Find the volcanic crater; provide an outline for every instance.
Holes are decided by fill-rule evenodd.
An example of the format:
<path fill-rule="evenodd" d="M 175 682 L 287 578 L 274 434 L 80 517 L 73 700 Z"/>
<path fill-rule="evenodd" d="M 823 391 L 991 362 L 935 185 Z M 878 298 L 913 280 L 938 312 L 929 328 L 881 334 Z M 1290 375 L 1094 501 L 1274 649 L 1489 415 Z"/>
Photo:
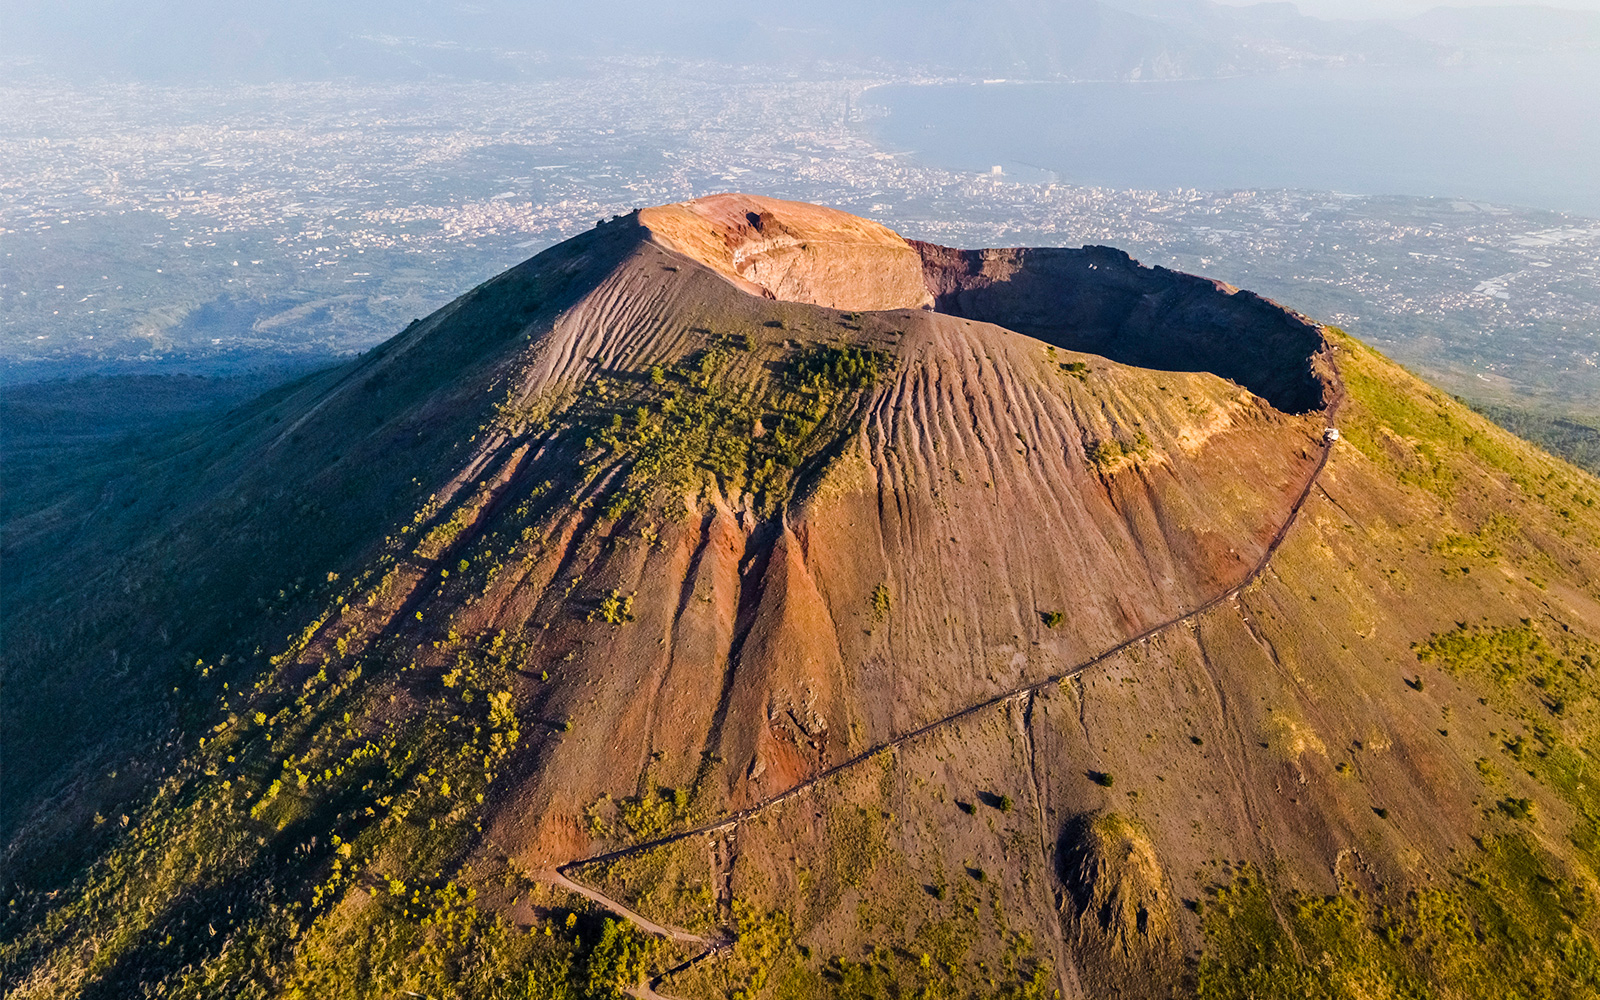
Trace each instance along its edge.
<path fill-rule="evenodd" d="M 848 309 L 925 308 L 1014 330 L 1066 350 L 1097 354 L 1129 366 L 1170 371 L 1209 372 L 1240 384 L 1289 414 L 1324 408 L 1330 400 L 1326 371 L 1319 372 L 1314 358 L 1325 348 L 1319 325 L 1268 300 L 1226 284 L 1162 268 L 1143 267 L 1123 251 L 1107 247 L 961 250 L 904 238 L 881 225 L 831 209 L 748 195 L 722 195 L 640 212 L 638 219 L 660 244 L 697 259 L 749 291 L 771 298 Z"/>

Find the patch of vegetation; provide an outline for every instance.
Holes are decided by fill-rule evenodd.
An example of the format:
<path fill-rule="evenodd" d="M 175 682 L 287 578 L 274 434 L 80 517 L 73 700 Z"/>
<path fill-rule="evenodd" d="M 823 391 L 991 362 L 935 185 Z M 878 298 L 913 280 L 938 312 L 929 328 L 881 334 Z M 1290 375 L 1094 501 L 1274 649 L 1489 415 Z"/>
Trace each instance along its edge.
<path fill-rule="evenodd" d="M 684 788 L 660 788 L 651 783 L 644 793 L 619 799 L 606 795 L 586 809 L 585 815 L 590 833 L 597 838 L 623 840 L 636 842 L 656 839 L 689 824 L 693 818 L 694 791 Z"/>
<path fill-rule="evenodd" d="M 329 663 L 292 688 L 264 680 L 221 706 L 223 716 L 181 769 L 107 837 L 100 858 L 72 886 L 64 901 L 23 894 L 6 913 L 0 968 L 11 982 L 23 968 L 43 982 L 80 966 L 115 994 L 154 988 L 170 996 L 278 996 L 283 983 L 307 982 L 303 996 L 386 996 L 388 984 L 467 982 L 466 995 L 487 995 L 492 981 L 473 978 L 485 963 L 502 971 L 537 967 L 532 975 L 548 978 L 535 949 L 477 909 L 471 883 L 452 877 L 475 829 L 472 817 L 520 736 L 508 676 L 526 650 L 502 634 L 456 648 L 455 661 L 420 712 L 394 713 L 388 695 L 397 671 L 379 672 L 375 661 Z M 354 891 L 375 877 L 390 887 L 388 897 Z M 92 959 L 81 959 L 83 939 L 97 942 Z M 586 956 L 573 939 L 564 951 Z"/>
<path fill-rule="evenodd" d="M 438 889 L 392 881 L 368 906 L 330 915 L 308 930 L 278 995 L 311 998 L 381 998 L 410 995 L 531 1000 L 621 1000 L 625 990 L 640 984 L 661 946 L 623 922 L 570 910 L 553 912 L 544 927 L 523 930 L 481 911 L 469 892 L 451 883 Z"/>
<path fill-rule="evenodd" d="M 415 552 L 418 557 L 431 560 L 437 558 L 458 540 L 465 530 L 475 522 L 482 508 L 487 503 L 488 495 L 481 495 L 459 506 L 449 519 L 430 529 L 419 542 Z"/>
<path fill-rule="evenodd" d="M 1573 998 L 1591 996 L 1600 983 L 1600 951 L 1590 930 L 1593 901 L 1580 885 L 1562 877 L 1549 858 L 1518 837 L 1485 838 L 1481 852 L 1454 872 L 1447 887 L 1412 890 L 1399 898 L 1375 898 L 1354 893 L 1324 896 L 1274 890 L 1253 867 L 1245 867 L 1226 884 L 1210 886 L 1201 910 L 1205 944 L 1196 979 L 1196 995 L 1204 1000 L 1346 1000 L 1359 997 L 1442 998 L 1451 996 Z"/>
<path fill-rule="evenodd" d="M 1005 949 L 992 964 L 972 958 L 971 951 L 974 930 L 971 924 L 943 919 L 927 919 L 909 939 L 897 930 L 876 937 L 852 957 L 838 953 L 824 959 L 797 942 L 798 932 L 787 910 L 762 911 L 738 898 L 732 902 L 738 939 L 731 956 L 683 981 L 705 984 L 713 994 L 735 1000 L 817 998 L 821 1000 L 896 1000 L 915 997 L 924 1000 L 962 1000 L 979 997 L 1001 1000 L 1047 1000 L 1059 996 L 1058 982 L 1050 964 L 1036 957 L 1027 935 L 1008 935 Z M 698 992 L 681 990 L 674 980 L 663 991 Z"/>
<path fill-rule="evenodd" d="M 632 609 L 634 598 L 633 594 L 624 595 L 618 590 L 613 589 L 588 616 L 589 621 L 603 621 L 609 624 L 620 625 L 634 620 Z"/>
<path fill-rule="evenodd" d="M 1500 546 L 1505 540 L 1514 538 L 1518 530 L 1515 520 L 1503 515 L 1496 515 L 1489 518 L 1481 528 L 1469 534 L 1449 533 L 1435 541 L 1430 547 L 1435 553 L 1448 557 L 1475 557 L 1492 560 L 1501 554 Z"/>
<path fill-rule="evenodd" d="M 1466 404 L 1501 427 L 1542 447 L 1553 454 L 1594 475 L 1600 475 L 1600 421 L 1573 415 L 1548 414 L 1521 408 L 1468 400 Z"/>
<path fill-rule="evenodd" d="M 1108 437 L 1097 442 L 1088 449 L 1088 458 L 1098 468 L 1105 471 L 1113 470 L 1121 466 L 1125 460 L 1137 459 L 1148 455 L 1152 447 L 1149 437 L 1142 430 L 1137 432 L 1130 443 L 1115 437 Z"/>
<path fill-rule="evenodd" d="M 747 365 L 733 365 L 734 354 L 752 350 L 748 341 L 724 338 L 678 365 L 652 367 L 649 379 L 615 386 L 602 379 L 587 388 L 580 406 L 590 445 L 627 464 L 625 477 L 606 499 L 602 513 L 610 519 L 641 509 L 665 493 L 692 491 L 704 482 L 731 496 L 750 491 L 767 511 L 788 491 L 796 470 L 846 428 L 846 402 L 872 385 L 891 364 L 887 355 L 848 345 L 812 347 L 781 359 L 774 378 L 750 373 Z"/>
<path fill-rule="evenodd" d="M 1512 797 L 1508 796 L 1501 799 L 1496 803 L 1498 809 L 1512 819 L 1525 821 L 1532 820 L 1534 813 L 1534 804 L 1532 799 Z"/>
<path fill-rule="evenodd" d="M 1449 632 L 1435 635 L 1413 647 L 1419 662 L 1437 662 L 1449 672 L 1458 676 L 1475 675 L 1488 678 L 1502 685 L 1507 685 L 1557 661 L 1557 656 L 1528 619 L 1513 627 L 1484 627 L 1461 624 Z"/>
<path fill-rule="evenodd" d="M 1437 662 L 1453 675 L 1491 680 L 1496 710 L 1515 721 L 1515 731 L 1504 731 L 1500 741 L 1501 752 L 1515 763 L 1513 771 L 1528 773 L 1571 807 L 1577 818 L 1565 835 L 1593 870 L 1600 871 L 1600 793 L 1587 770 L 1595 754 L 1600 752 L 1596 724 L 1600 701 L 1596 696 L 1596 666 L 1600 664 L 1600 648 L 1571 632 L 1543 628 L 1529 618 L 1509 627 L 1469 626 L 1463 623 L 1448 632 L 1436 634 L 1415 647 L 1419 660 Z M 1515 820 L 1530 820 L 1535 813 L 1535 801 L 1507 795 L 1494 806 L 1499 814 Z M 1477 763 L 1486 782 L 1499 781 L 1499 774 L 1486 758 Z"/>
<path fill-rule="evenodd" d="M 874 620 L 880 622 L 885 620 L 891 608 L 891 595 L 885 583 L 879 583 L 875 588 L 869 600 L 871 610 Z"/>
<path fill-rule="evenodd" d="M 828 986 L 817 995 L 833 998 L 891 998 L 903 996 L 956 999 L 967 995 L 979 995 L 997 1000 L 1047 1000 L 1059 994 L 1059 986 L 1048 963 L 1039 962 L 1025 972 L 1001 977 L 984 976 L 982 993 L 971 994 L 945 979 L 935 968 L 929 955 L 920 956 L 916 971 L 900 969 L 888 949 L 875 949 L 873 955 L 862 961 L 853 961 L 838 955 L 823 968 L 822 979 Z"/>
<path fill-rule="evenodd" d="M 1045 627 L 1052 629 L 1058 628 L 1064 620 L 1064 614 L 1059 611 L 1041 611 L 1039 614 L 1041 620 Z"/>
<path fill-rule="evenodd" d="M 791 992 L 800 984 L 808 980 L 795 940 L 795 930 L 788 912 L 784 910 L 761 912 L 742 899 L 734 899 L 732 905 L 735 932 L 738 936 L 731 955 L 712 973 L 721 992 L 731 1000 L 742 1000 L 775 993 L 797 996 L 816 995 L 809 991 Z"/>
<path fill-rule="evenodd" d="M 1341 349 L 1339 366 L 1347 391 L 1347 404 L 1340 418 L 1342 437 L 1369 459 L 1405 482 L 1428 490 L 1453 502 L 1462 461 L 1504 474 L 1529 495 L 1553 500 L 1548 484 L 1572 503 L 1592 510 L 1598 502 L 1572 477 L 1569 469 L 1512 436 L 1501 434 L 1488 422 L 1451 397 L 1416 379 L 1376 352 L 1338 330 L 1330 330 L 1330 339 Z"/>
<path fill-rule="evenodd" d="M 842 344 L 815 348 L 801 355 L 794 365 L 792 379 L 801 389 L 820 394 L 837 394 L 858 391 L 872 386 L 889 365 L 888 356 L 872 350 Z"/>
<path fill-rule="evenodd" d="M 836 886 L 862 887 L 886 848 L 886 836 L 882 821 L 876 811 L 862 806 L 835 806 L 828 812 L 829 862 L 829 873 Z"/>
<path fill-rule="evenodd" d="M 410 995 L 530 1000 L 620 1000 L 641 981 L 661 950 L 659 942 L 641 934 L 624 922 L 569 912 L 564 920 L 554 916 L 544 930 L 520 930 L 461 901 L 447 907 L 410 904 L 411 915 L 394 912 L 407 904 L 381 899 L 367 911 L 315 930 L 302 950 L 282 995 L 311 998 L 382 998 Z"/>

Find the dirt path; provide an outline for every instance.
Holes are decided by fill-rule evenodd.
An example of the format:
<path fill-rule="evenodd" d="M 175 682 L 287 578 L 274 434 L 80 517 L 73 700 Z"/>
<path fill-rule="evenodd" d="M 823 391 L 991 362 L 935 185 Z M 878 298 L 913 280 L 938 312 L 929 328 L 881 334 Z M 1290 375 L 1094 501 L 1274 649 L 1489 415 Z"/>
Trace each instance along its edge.
<path fill-rule="evenodd" d="M 593 889 L 571 880 L 559 870 L 543 872 L 536 877 L 584 897 L 628 921 L 649 934 L 675 941 L 700 945 L 710 949 L 716 947 L 715 943 L 704 937 L 679 928 L 669 927 L 655 923 L 637 912 Z"/>
<path fill-rule="evenodd" d="M 704 949 L 685 961 L 623 992 L 640 1000 L 675 1000 L 656 992 L 656 988 L 670 975 L 683 971 L 715 955 L 733 943 L 732 935 L 709 939 L 680 928 L 658 924 L 621 903 L 596 890 L 570 879 L 559 870 L 541 872 L 535 878 L 579 895 L 586 898 L 651 935 L 682 943 L 698 945 Z"/>
<path fill-rule="evenodd" d="M 1080 674 L 1172 628 L 1183 625 L 1234 599 L 1263 575 L 1306 504 L 1332 456 L 1335 441 L 1324 440 L 1322 456 L 1259 561 L 1239 583 L 1179 617 L 1161 623 L 1063 671 L 1001 693 L 899 735 L 820 772 L 782 792 L 711 822 L 619 849 L 567 862 L 541 877 L 590 899 L 656 936 L 705 945 L 706 950 L 678 968 L 698 963 L 737 939 L 730 933 L 724 941 L 714 942 L 682 930 L 658 925 L 611 899 L 568 878 L 565 872 L 586 864 L 624 858 L 683 840 L 728 828 L 802 794 L 841 773 L 935 731 L 1015 699 L 1027 697 Z M 1331 428 L 1344 399 L 1344 386 L 1335 371 L 1335 396 L 1324 413 Z M 653 990 L 673 969 L 630 992 L 647 1000 L 669 1000 Z"/>

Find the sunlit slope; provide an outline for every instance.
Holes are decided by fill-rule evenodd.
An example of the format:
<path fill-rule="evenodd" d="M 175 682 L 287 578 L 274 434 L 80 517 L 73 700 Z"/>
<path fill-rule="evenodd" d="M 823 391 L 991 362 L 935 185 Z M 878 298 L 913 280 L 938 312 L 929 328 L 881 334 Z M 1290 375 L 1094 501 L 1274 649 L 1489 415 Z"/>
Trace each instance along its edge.
<path fill-rule="evenodd" d="M 850 309 L 919 308 L 934 301 L 923 279 L 922 260 L 913 245 L 881 224 L 826 207 L 743 194 L 726 194 L 642 210 L 638 220 L 662 246 L 683 254 L 716 271 L 744 290 L 772 299 Z"/>
<path fill-rule="evenodd" d="M 1336 362 L 1349 387 L 1335 454 L 1266 572 L 1239 595 L 1077 675 L 910 740 L 726 832 L 738 850 L 723 870 L 730 910 L 753 937 L 793 927 L 794 944 L 695 967 L 657 987 L 672 995 L 714 995 L 754 976 L 803 994 L 884 995 L 927 987 L 983 992 L 988 978 L 1046 995 L 1203 996 L 1585 996 L 1594 988 L 1596 801 L 1584 777 L 1595 746 L 1594 668 L 1600 657 L 1600 483 L 1500 431 L 1368 350 L 1338 336 Z M 697 879 L 716 882 L 689 839 L 573 869 L 659 920 L 711 927 L 718 911 L 692 893 Z"/>
<path fill-rule="evenodd" d="M 77 719 L 82 752 L 53 751 L 73 785 L 14 821 L 1 973 L 17 995 L 598 996 L 700 956 L 656 988 L 667 996 L 1062 995 L 1306 995 L 1454 994 L 1585 995 L 1594 839 L 1582 764 L 1594 725 L 1588 685 L 1600 631 L 1600 485 L 1478 419 L 1361 346 L 1235 290 L 1093 252 L 965 257 L 908 243 L 928 295 L 879 312 L 841 312 L 823 304 L 894 243 L 821 210 L 768 201 L 762 226 L 828 249 L 793 302 L 673 248 L 701 239 L 732 254 L 759 230 L 723 226 L 726 204 L 647 210 L 562 245 L 479 289 L 361 360 L 246 407 L 169 461 L 167 483 L 87 529 L 58 569 L 34 569 L 35 607 L 58 599 L 88 624 L 8 656 L 7 674 L 41 679 L 12 710 Z M 101 674 L 116 647 L 123 707 L 104 741 L 82 738 L 105 705 L 72 692 Z M 1159 370 L 1255 348 L 1241 385 L 1206 371 Z M 554 884 L 556 870 L 633 915 L 608 926 L 603 906 Z M 1143 350 L 1148 368 L 1070 350 L 1093 335 L 1108 353 Z M 1077 303 L 1078 324 L 1045 324 L 1050 289 Z M 101 577 L 77 569 L 130 546 L 146 554 Z M 969 277 L 959 309 L 938 277 L 955 261 Z M 992 262 L 1017 278 L 1017 321 Z M 64 537 L 44 526 L 19 551 Z M 673 239 L 647 225 L 668 213 Z"/>

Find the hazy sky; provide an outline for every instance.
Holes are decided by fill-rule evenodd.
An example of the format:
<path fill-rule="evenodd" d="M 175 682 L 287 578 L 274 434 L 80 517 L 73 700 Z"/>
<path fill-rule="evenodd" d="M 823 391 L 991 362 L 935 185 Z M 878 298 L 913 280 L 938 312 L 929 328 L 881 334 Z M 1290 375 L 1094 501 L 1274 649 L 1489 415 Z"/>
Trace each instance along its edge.
<path fill-rule="evenodd" d="M 1549 0 L 1545 2 L 1531 2 L 1527 0 L 1292 0 L 1303 13 L 1314 16 L 1333 18 L 1354 18 L 1373 17 L 1396 18 L 1414 15 L 1439 6 L 1465 7 L 1491 7 L 1528 6 L 1600 11 L 1600 0 Z M 1222 3 L 1238 6 L 1248 6 L 1260 0 L 1216 0 Z"/>
<path fill-rule="evenodd" d="M 509 79 L 532 72 L 558 71 L 587 55 L 645 53 L 724 62 L 778 62 L 792 66 L 910 66 L 977 75 L 1103 79 L 1232 76 L 1281 68 L 1296 61 L 1282 53 L 1359 63 L 1424 66 L 1469 50 L 1525 59 L 1542 51 L 1582 52 L 1600 60 L 1600 0 L 1549 0 L 1570 10 L 1525 16 L 1540 5 L 1501 3 L 1503 14 L 1445 18 L 1375 29 L 1284 16 L 1288 3 L 1261 4 L 1266 9 L 1221 17 L 1202 0 L 805 0 L 448 0 L 277 0 L 261 5 L 235 0 L 0 0 L 0 74 L 53 74 L 78 79 L 222 80 L 462 78 Z M 1314 18 L 1408 17 L 1438 4 L 1440 0 L 1293 0 Z M 1487 0 L 1454 0 L 1480 8 Z"/>

